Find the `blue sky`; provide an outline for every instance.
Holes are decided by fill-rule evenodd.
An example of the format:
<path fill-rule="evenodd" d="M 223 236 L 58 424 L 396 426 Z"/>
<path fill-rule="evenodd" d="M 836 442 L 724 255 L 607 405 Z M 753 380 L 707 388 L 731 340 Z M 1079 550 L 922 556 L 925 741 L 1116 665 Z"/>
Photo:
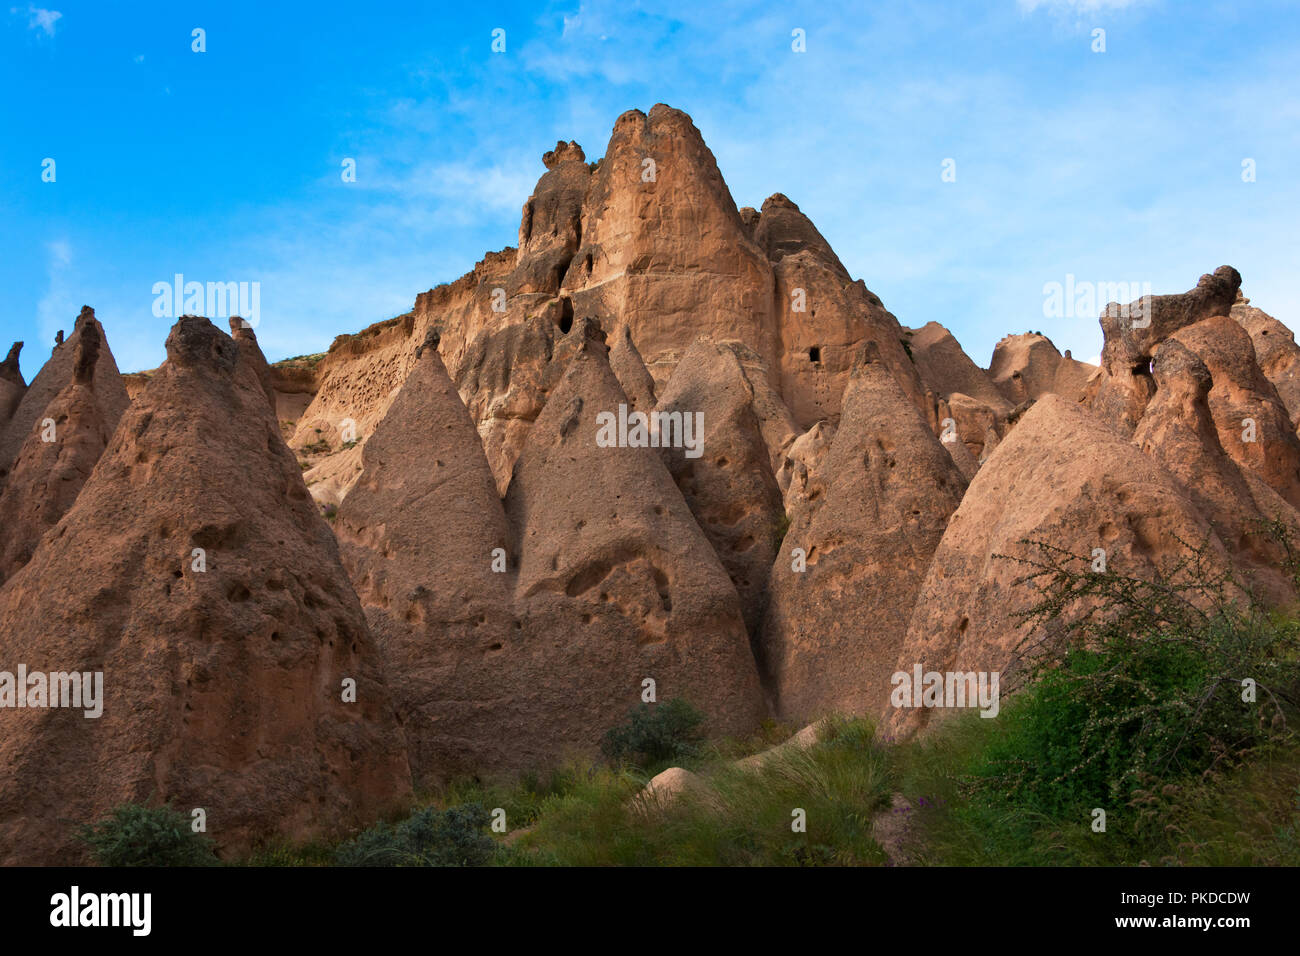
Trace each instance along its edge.
<path fill-rule="evenodd" d="M 0 215 L 4 223 L 0 339 L 26 339 L 22 368 L 29 380 L 83 303 L 95 306 L 123 371 L 157 366 L 171 318 L 153 316 L 153 285 L 182 272 L 189 280 L 261 282 L 260 341 L 271 360 L 326 349 L 334 336 L 407 311 L 418 292 L 465 273 L 484 252 L 515 244 L 520 208 L 543 170 L 540 155 L 562 137 L 599 158 L 620 112 L 664 102 L 689 112 L 711 146 L 738 205 L 755 205 L 783 191 L 811 217 L 847 264 L 907 326 L 942 321 L 983 366 L 1003 333 L 1038 329 L 1085 359 L 1101 349 L 1096 314 L 1045 318 L 1043 285 L 1054 281 L 1149 282 L 1156 293 L 1181 291 L 1224 262 L 1240 268 L 1251 300 L 1290 325 L 1300 321 L 1300 79 L 1300 9 L 1294 1 L 1177 3 L 1167 0 L 991 0 L 987 2 L 878 2 L 840 11 L 825 3 L 405 3 L 133 3 L 43 1 L 0 7 Z M 357 159 L 357 183 L 341 181 L 343 158 Z M 494 28 L 506 30 L 506 53 L 490 52 Z M 191 52 L 193 28 L 206 31 L 206 53 Z M 42 160 L 56 160 L 56 182 L 41 182 Z M 793 29 L 806 31 L 806 53 L 791 50 Z M 956 160 L 956 182 L 940 179 L 946 158 Z M 1244 159 L 1255 160 L 1256 182 L 1242 182 Z M 1095 28 L 1105 29 L 1105 53 L 1093 52 Z"/>

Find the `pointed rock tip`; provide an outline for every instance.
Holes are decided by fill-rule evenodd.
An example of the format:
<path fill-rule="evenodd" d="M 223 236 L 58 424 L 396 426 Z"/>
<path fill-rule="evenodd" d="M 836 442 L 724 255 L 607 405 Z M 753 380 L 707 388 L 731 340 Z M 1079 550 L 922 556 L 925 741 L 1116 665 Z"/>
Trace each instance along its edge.
<path fill-rule="evenodd" d="M 15 341 L 12 345 L 5 359 L 2 364 L 2 367 L 8 370 L 17 370 L 19 367 L 19 356 L 24 345 L 24 341 Z"/>
<path fill-rule="evenodd" d="M 232 335 L 238 333 L 242 333 L 247 337 L 256 341 L 256 336 L 251 325 L 240 316 L 232 316 L 228 320 Z"/>
<path fill-rule="evenodd" d="M 81 333 L 78 338 L 74 369 L 74 381 L 83 384 L 88 384 L 93 380 L 95 368 L 100 353 L 101 337 L 95 322 L 90 322 L 81 329 Z"/>
<path fill-rule="evenodd" d="M 168 360 L 182 367 L 197 367 L 208 365 L 227 372 L 234 369 L 238 360 L 238 348 L 233 339 L 222 332 L 205 317 L 188 315 L 180 317 L 171 329 L 165 344 Z"/>
<path fill-rule="evenodd" d="M 436 353 L 439 347 L 441 339 L 441 329 L 434 327 L 429 329 L 422 344 L 417 347 L 415 354 L 417 359 L 420 359 L 426 349 Z"/>

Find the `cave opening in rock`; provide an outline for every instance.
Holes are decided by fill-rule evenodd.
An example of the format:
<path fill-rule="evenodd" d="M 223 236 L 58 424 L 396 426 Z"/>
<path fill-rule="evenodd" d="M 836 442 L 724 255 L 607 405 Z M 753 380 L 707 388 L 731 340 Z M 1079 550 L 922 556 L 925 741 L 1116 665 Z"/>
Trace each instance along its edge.
<path fill-rule="evenodd" d="M 561 315 L 559 323 L 559 327 L 562 334 L 568 334 L 572 328 L 574 317 L 574 311 L 571 299 L 564 296 L 561 300 Z"/>
<path fill-rule="evenodd" d="M 820 364 L 821 359 L 820 346 L 811 346 L 808 351 L 808 355 L 811 362 L 815 364 Z"/>

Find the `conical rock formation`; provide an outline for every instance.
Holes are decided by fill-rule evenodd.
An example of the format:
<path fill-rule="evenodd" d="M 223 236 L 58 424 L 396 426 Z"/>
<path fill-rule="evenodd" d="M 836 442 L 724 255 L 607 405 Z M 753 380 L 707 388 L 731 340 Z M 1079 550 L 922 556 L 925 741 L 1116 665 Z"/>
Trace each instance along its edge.
<path fill-rule="evenodd" d="M 657 701 L 683 697 L 706 712 L 711 733 L 746 733 L 762 716 L 762 700 L 736 591 L 655 450 L 618 433 L 619 406 L 628 402 L 609 366 L 603 334 L 594 322 L 578 326 L 585 337 L 532 429 L 515 466 L 506 501 L 516 543 L 518 570 L 515 608 L 535 664 L 531 687 L 546 705 L 538 733 L 546 739 L 589 750 L 653 686 Z"/>
<path fill-rule="evenodd" d="M 69 864 L 84 854 L 68 821 L 91 822 L 121 803 L 171 801 L 184 812 L 203 807 L 209 833 L 225 851 L 239 851 L 269 838 L 306 839 L 370 821 L 410 793 L 405 751 L 361 609 L 340 563 L 333 536 L 318 515 L 254 375 L 239 363 L 236 344 L 203 318 L 183 316 L 167 340 L 167 360 L 126 415 L 74 505 L 42 541 L 31 561 L 0 589 L 0 632 L 4 659 L 33 673 L 102 673 L 101 716 L 87 718 L 82 707 L 0 709 L 0 862 Z"/>
<path fill-rule="evenodd" d="M 383 657 L 397 711 L 404 728 L 416 785 L 427 786 L 453 775 L 541 765 L 545 756 L 533 734 L 539 714 L 527 712 L 529 665 L 511 611 L 511 580 L 506 558 L 510 542 L 505 514 L 476 429 L 439 356 L 437 334 L 427 337 L 416 364 L 382 422 L 364 446 L 362 475 L 340 508 L 334 524 L 341 552 Z"/>
<path fill-rule="evenodd" d="M 790 529 L 773 568 L 760 657 L 763 673 L 774 693 L 780 718 L 805 721 L 834 712 L 878 713 L 889 696 L 889 679 L 911 616 L 914 600 L 948 520 L 960 500 L 966 483 L 918 410 L 903 393 L 875 350 L 864 350 L 845 394 L 843 412 L 828 458 L 825 503 Z"/>

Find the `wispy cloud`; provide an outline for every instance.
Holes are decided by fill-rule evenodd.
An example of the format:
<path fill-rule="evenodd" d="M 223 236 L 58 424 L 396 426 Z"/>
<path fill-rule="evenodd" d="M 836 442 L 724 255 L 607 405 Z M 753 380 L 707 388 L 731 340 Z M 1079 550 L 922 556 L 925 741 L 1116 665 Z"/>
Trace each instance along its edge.
<path fill-rule="evenodd" d="M 35 31 L 39 31 L 50 37 L 54 37 L 56 30 L 56 24 L 64 15 L 59 11 L 39 8 L 29 4 L 24 12 L 18 7 L 10 7 L 10 15 L 18 15 L 25 12 L 28 19 L 28 28 Z"/>

